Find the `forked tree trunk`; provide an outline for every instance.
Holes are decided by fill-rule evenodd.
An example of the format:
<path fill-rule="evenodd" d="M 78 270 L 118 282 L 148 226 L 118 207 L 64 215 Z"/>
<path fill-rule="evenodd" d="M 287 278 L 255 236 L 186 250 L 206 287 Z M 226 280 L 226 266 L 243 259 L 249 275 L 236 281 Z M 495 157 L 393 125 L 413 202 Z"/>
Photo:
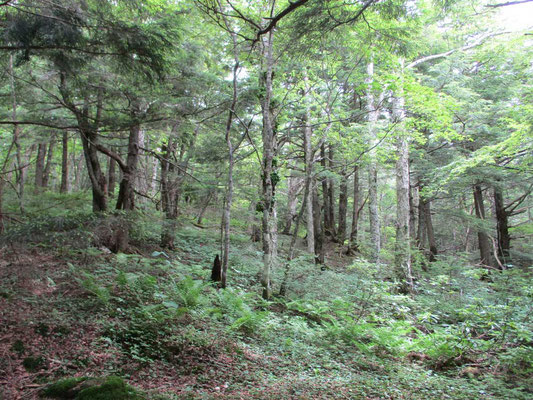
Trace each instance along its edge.
<path fill-rule="evenodd" d="M 105 175 L 102 170 L 98 156 L 99 137 L 98 132 L 103 106 L 103 87 L 98 89 L 95 119 L 89 117 L 89 98 L 85 97 L 82 110 L 72 100 L 66 84 L 66 73 L 61 71 L 60 80 L 60 90 L 63 101 L 67 104 L 74 114 L 77 120 L 80 137 L 82 142 L 83 152 L 92 189 L 93 207 L 93 212 L 103 212 L 107 210 L 108 205 L 107 180 Z"/>
<path fill-rule="evenodd" d="M 116 207 L 117 210 L 123 210 L 127 212 L 134 210 L 135 206 L 135 184 L 138 171 L 139 153 L 139 143 L 140 125 L 136 123 L 130 127 L 128 142 L 128 151 L 125 168 L 122 168 L 122 179 L 120 184 Z M 114 252 L 123 252 L 127 249 L 129 241 L 130 222 L 126 216 L 126 219 L 119 217 L 118 223 L 115 229 Z M 136 113 L 140 111 L 137 104 L 132 116 L 135 119 Z"/>

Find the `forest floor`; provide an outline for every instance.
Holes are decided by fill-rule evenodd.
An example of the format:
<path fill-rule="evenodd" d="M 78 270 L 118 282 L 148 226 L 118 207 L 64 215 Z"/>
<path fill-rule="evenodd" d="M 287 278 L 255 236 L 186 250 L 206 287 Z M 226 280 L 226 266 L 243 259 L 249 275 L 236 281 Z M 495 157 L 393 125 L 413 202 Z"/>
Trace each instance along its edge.
<path fill-rule="evenodd" d="M 394 329 L 408 339 L 414 334 L 401 323 L 386 331 L 367 322 L 351 325 L 351 332 L 360 340 L 345 339 L 349 332 L 328 316 L 332 313 L 327 303 L 307 296 L 311 283 L 324 293 L 342 288 L 343 279 L 307 282 L 305 259 L 290 272 L 292 292 L 308 301 L 276 299 L 268 303 L 258 299 L 256 281 L 260 251 L 243 236 L 235 238 L 235 252 L 230 273 L 231 291 L 219 291 L 207 283 L 212 256 L 217 250 L 216 233 L 193 228 L 184 230 L 178 241 L 178 251 L 170 255 L 156 250 L 143 255 L 113 255 L 102 249 L 69 250 L 30 245 L 5 246 L 0 255 L 0 400 L 37 399 L 49 383 L 68 377 L 97 377 L 118 376 L 137 390 L 134 397 L 112 396 L 108 398 L 194 399 L 478 399 L 531 398 L 530 380 L 521 375 L 516 385 L 504 370 L 491 368 L 487 352 L 454 353 L 447 358 L 420 351 L 393 352 L 387 343 L 399 345 Z M 353 261 L 331 247 L 328 268 L 342 270 Z M 370 309 L 378 299 L 369 297 L 362 306 Z M 347 304 L 339 304 L 333 312 L 341 315 Z M 336 271 L 325 271 L 332 276 Z"/>

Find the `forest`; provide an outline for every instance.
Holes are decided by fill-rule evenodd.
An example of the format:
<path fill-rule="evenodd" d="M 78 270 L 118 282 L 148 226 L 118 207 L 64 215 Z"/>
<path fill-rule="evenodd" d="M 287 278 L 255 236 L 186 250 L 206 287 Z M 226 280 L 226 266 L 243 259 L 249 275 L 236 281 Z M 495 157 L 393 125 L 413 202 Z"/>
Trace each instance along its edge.
<path fill-rule="evenodd" d="M 0 0 L 0 373 L 0 400 L 45 399 L 108 400 L 250 399 L 408 399 L 532 399 L 533 390 L 533 0 Z"/>

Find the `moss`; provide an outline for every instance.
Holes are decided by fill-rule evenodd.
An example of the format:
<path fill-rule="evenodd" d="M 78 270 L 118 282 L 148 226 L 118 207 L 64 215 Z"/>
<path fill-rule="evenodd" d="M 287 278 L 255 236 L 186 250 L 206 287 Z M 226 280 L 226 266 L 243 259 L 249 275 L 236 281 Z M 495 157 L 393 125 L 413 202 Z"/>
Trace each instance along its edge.
<path fill-rule="evenodd" d="M 103 383 L 98 386 L 89 387 L 81 391 L 76 398 L 76 400 L 141 400 L 144 398 L 131 387 L 124 382 L 120 377 L 110 376 Z"/>
<path fill-rule="evenodd" d="M 135 391 L 132 387 L 126 384 L 120 377 L 111 376 L 106 378 L 70 378 L 62 380 L 50 385 L 41 392 L 41 397 L 48 398 L 63 399 L 86 400 L 144 400 L 143 396 Z"/>
<path fill-rule="evenodd" d="M 88 378 L 82 377 L 78 377 L 76 378 L 69 378 L 61 380 L 52 384 L 48 386 L 42 391 L 41 396 L 49 398 L 60 398 L 66 399 L 75 397 L 77 393 L 74 389 L 82 382 Z"/>
<path fill-rule="evenodd" d="M 26 358 L 23 361 L 23 365 L 27 372 L 36 372 L 43 368 L 45 363 L 45 361 L 43 357 L 42 356 L 36 357 L 31 356 Z"/>
<path fill-rule="evenodd" d="M 24 353 L 26 349 L 25 348 L 24 343 L 20 340 L 16 340 L 13 345 L 12 344 L 11 350 L 19 354 L 20 355 Z"/>

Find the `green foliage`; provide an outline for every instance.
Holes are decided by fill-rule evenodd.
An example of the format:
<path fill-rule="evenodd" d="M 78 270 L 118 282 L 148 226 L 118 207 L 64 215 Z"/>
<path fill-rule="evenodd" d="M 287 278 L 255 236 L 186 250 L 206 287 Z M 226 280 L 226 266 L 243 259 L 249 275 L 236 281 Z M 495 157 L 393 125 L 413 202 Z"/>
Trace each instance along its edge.
<path fill-rule="evenodd" d="M 253 294 L 243 294 L 237 291 L 230 289 L 225 289 L 217 292 L 215 303 L 216 307 L 210 310 L 212 314 L 227 321 L 230 330 L 243 332 L 249 334 L 257 333 L 264 325 L 269 316 L 269 312 L 254 309 L 261 304 L 261 299 L 257 296 Z"/>
<path fill-rule="evenodd" d="M 88 292 L 95 296 L 96 298 L 102 305 L 107 306 L 111 299 L 111 295 L 110 290 L 106 287 L 100 284 L 96 277 L 94 275 L 84 271 L 81 273 L 82 277 L 77 279 L 79 284 Z M 72 265 L 71 268 L 75 268 Z"/>

